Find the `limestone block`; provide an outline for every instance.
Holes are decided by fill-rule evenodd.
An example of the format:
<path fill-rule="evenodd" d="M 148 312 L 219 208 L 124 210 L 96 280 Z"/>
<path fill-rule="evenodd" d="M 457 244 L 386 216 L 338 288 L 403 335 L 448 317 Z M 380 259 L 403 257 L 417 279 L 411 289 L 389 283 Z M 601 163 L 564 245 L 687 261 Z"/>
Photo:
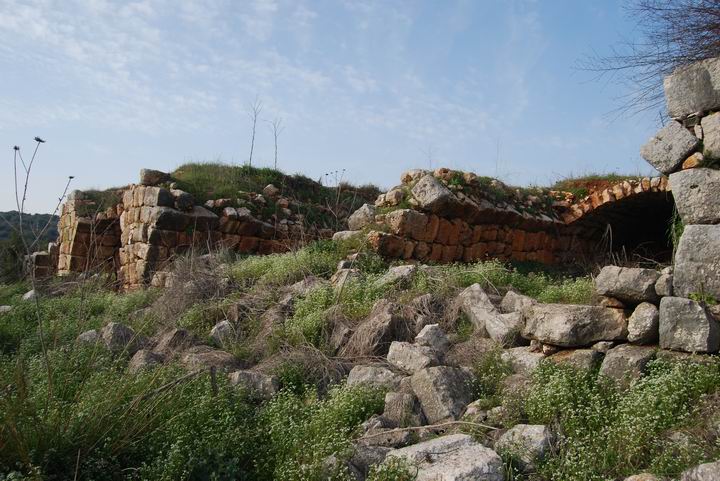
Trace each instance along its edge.
<path fill-rule="evenodd" d="M 671 121 L 651 138 L 641 149 L 641 156 L 655 168 L 663 174 L 667 175 L 678 170 L 683 162 L 689 155 L 695 151 L 701 141 L 681 125 L 679 122 Z"/>
<path fill-rule="evenodd" d="M 670 175 L 670 185 L 678 212 L 685 224 L 715 224 L 720 223 L 720 170 L 705 168 L 695 168 L 677 172 Z"/>

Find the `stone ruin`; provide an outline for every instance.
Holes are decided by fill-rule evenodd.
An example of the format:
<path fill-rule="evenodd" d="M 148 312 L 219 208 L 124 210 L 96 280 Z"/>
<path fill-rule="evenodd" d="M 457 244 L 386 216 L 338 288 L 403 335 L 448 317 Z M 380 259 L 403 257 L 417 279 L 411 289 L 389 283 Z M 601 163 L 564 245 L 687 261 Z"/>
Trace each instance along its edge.
<path fill-rule="evenodd" d="M 666 177 L 641 178 L 622 181 L 577 200 L 572 193 L 542 189 L 517 189 L 506 186 L 498 180 L 478 177 L 474 174 L 442 168 L 434 171 L 413 170 L 402 174 L 400 185 L 379 197 L 374 205 L 366 204 L 349 218 L 351 231 L 337 233 L 336 238 L 350 237 L 360 232 L 366 234 L 371 246 L 385 257 L 438 262 L 470 262 L 492 258 L 513 261 L 531 261 L 552 264 L 596 258 L 599 244 L 610 243 L 605 249 L 633 248 L 641 244 L 656 243 L 656 251 L 668 250 L 666 239 L 667 223 L 672 215 L 673 202 Z"/>
<path fill-rule="evenodd" d="M 116 275 L 120 288 L 127 290 L 148 286 L 165 287 L 170 281 L 167 268 L 175 258 L 193 250 L 202 251 L 225 248 L 236 252 L 250 254 L 267 254 L 286 251 L 310 240 L 330 237 L 333 231 L 304 226 L 300 214 L 293 214 L 287 209 L 289 201 L 281 196 L 279 190 L 269 185 L 263 194 L 249 194 L 249 201 L 264 204 L 272 201 L 284 214 L 283 218 L 275 218 L 273 222 L 257 218 L 247 207 L 235 207 L 236 201 L 229 199 L 210 200 L 203 206 L 197 205 L 189 193 L 173 188 L 169 175 L 158 171 L 142 169 L 140 182 L 114 192 L 115 199 L 109 207 L 99 208 L 97 200 L 80 191 L 72 192 L 62 207 L 59 223 L 59 237 L 57 243 L 51 243 L 48 252 L 34 253 L 29 262 L 37 277 L 101 271 Z"/>

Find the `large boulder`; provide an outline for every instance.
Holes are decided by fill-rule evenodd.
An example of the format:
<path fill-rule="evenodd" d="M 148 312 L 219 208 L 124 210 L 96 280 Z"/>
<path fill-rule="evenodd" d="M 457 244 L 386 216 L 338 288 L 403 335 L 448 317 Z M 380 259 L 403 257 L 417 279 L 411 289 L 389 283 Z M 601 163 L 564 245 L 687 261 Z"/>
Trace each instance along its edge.
<path fill-rule="evenodd" d="M 170 175 L 161 171 L 150 169 L 140 169 L 140 176 L 139 183 L 146 186 L 153 186 L 157 185 L 161 183 L 170 181 L 171 179 Z"/>
<path fill-rule="evenodd" d="M 387 357 L 388 362 L 400 370 L 411 374 L 427 367 L 436 366 L 440 363 L 438 353 L 430 347 L 412 343 L 395 341 L 391 343 Z"/>
<path fill-rule="evenodd" d="M 231 323 L 227 320 L 223 320 L 214 325 L 209 334 L 210 338 L 218 344 L 222 345 L 235 339 L 235 329 Z"/>
<path fill-rule="evenodd" d="M 429 324 L 424 326 L 415 338 L 416 343 L 422 346 L 426 346 L 434 350 L 438 355 L 442 356 L 450 349 L 450 342 L 446 334 L 438 324 Z"/>
<path fill-rule="evenodd" d="M 501 302 L 501 308 L 505 313 L 520 312 L 538 302 L 536 300 L 528 296 L 511 291 L 508 291 L 503 298 Z"/>
<path fill-rule="evenodd" d="M 640 152 L 642 157 L 656 169 L 663 174 L 667 175 L 678 170 L 683 162 L 691 153 L 695 151 L 700 143 L 700 140 L 691 133 L 678 122 L 672 121 L 661 129 L 642 147 Z"/>
<path fill-rule="evenodd" d="M 223 371 L 229 371 L 238 369 L 242 367 L 240 360 L 228 352 L 203 345 L 200 345 L 191 347 L 183 352 L 180 359 L 181 364 L 189 370 L 207 369 L 214 368 Z"/>
<path fill-rule="evenodd" d="M 393 234 L 404 237 L 408 237 L 417 241 L 432 242 L 438 233 L 439 223 L 437 216 L 430 216 L 421 212 L 411 209 L 399 209 L 388 213 L 385 217 L 385 223 Z"/>
<path fill-rule="evenodd" d="M 683 472 L 680 479 L 682 481 L 720 481 L 720 461 L 702 464 Z"/>
<path fill-rule="evenodd" d="M 712 159 L 716 159 L 720 158 L 720 112 L 713 113 L 713 114 L 703 117 L 701 121 L 703 140 L 703 152 L 704 156 Z"/>
<path fill-rule="evenodd" d="M 720 348 L 720 324 L 704 304 L 689 299 L 677 297 L 665 297 L 660 301 L 659 336 L 661 348 L 687 352 L 708 353 L 717 352 Z"/>
<path fill-rule="evenodd" d="M 192 346 L 197 345 L 199 341 L 196 336 L 189 331 L 184 329 L 174 328 L 166 330 L 159 335 L 154 350 L 164 355 L 170 355 L 188 348 Z"/>
<path fill-rule="evenodd" d="M 521 335 L 524 325 L 524 316 L 519 312 L 511 312 L 502 314 L 498 313 L 490 315 L 486 318 L 485 329 L 491 339 L 504 346 L 516 346 L 520 344 L 528 344 L 524 340 Z"/>
<path fill-rule="evenodd" d="M 521 471 L 526 472 L 532 472 L 551 450 L 554 439 L 553 434 L 549 427 L 542 425 L 517 424 L 503 434 L 497 441 L 494 447 L 499 453 L 510 455 L 517 464 Z"/>
<path fill-rule="evenodd" d="M 628 388 L 632 382 L 638 379 L 643 375 L 646 366 L 655 356 L 656 348 L 647 346 L 637 346 L 625 344 L 609 350 L 606 354 L 600 370 L 600 374 L 613 379 L 621 388 Z"/>
<path fill-rule="evenodd" d="M 373 387 L 378 387 L 392 389 L 396 389 L 400 382 L 401 376 L 384 367 L 378 366 L 369 366 L 357 365 L 352 368 L 347 379 L 347 386 L 365 385 Z"/>
<path fill-rule="evenodd" d="M 275 376 L 269 375 L 255 371 L 243 370 L 239 370 L 229 374 L 228 378 L 231 385 L 244 389 L 253 396 L 263 399 L 271 399 L 280 389 L 279 379 Z"/>
<path fill-rule="evenodd" d="M 411 192 L 421 209 L 438 214 L 443 214 L 447 211 L 453 211 L 459 203 L 456 197 L 451 190 L 431 174 L 427 174 L 418 181 L 413 187 Z"/>
<path fill-rule="evenodd" d="M 685 224 L 715 224 L 720 223 L 720 170 L 705 168 L 693 168 L 671 174 L 669 178 L 670 185 L 678 212 L 681 218 Z"/>
<path fill-rule="evenodd" d="M 481 286 L 477 283 L 468 287 L 458 295 L 455 301 L 461 310 L 468 318 L 473 325 L 476 333 L 482 336 L 488 336 L 485 327 L 486 322 L 489 317 L 499 316 L 499 312 Z"/>
<path fill-rule="evenodd" d="M 540 341 L 545 344 L 564 347 L 579 347 L 591 345 L 599 341 L 621 341 L 627 339 L 627 322 L 622 310 L 597 306 L 553 304 L 538 304 L 526 309 L 525 314 L 526 319 L 523 331 L 523 337 Z"/>
<path fill-rule="evenodd" d="M 387 287 L 393 285 L 399 285 L 406 286 L 410 283 L 417 272 L 418 268 L 416 265 L 408 265 L 394 266 L 389 268 L 387 272 L 376 281 L 376 285 L 379 287 Z"/>
<path fill-rule="evenodd" d="M 385 397 L 385 404 L 384 411 L 382 416 L 385 420 L 388 426 L 392 428 L 418 426 L 423 425 L 424 419 L 418 399 L 414 393 L 392 392 L 388 392 Z"/>
<path fill-rule="evenodd" d="M 673 291 L 675 296 L 688 297 L 694 294 L 706 294 L 720 301 L 720 225 L 686 225 L 675 256 L 675 262 L 673 282 Z"/>
<path fill-rule="evenodd" d="M 664 89 L 669 116 L 676 118 L 682 118 L 698 112 L 716 110 L 720 107 L 720 59 L 712 58 L 677 68 L 673 73 L 664 79 Z"/>
<path fill-rule="evenodd" d="M 659 309 L 653 304 L 645 302 L 637 306 L 628 320 L 628 341 L 635 344 L 652 344 L 657 342 L 659 334 L 658 330 L 659 322 Z"/>
<path fill-rule="evenodd" d="M 411 386 L 418 398 L 427 421 L 432 424 L 449 419 L 457 419 L 472 400 L 472 377 L 466 369 L 443 366 L 438 366 L 424 369 L 417 372 L 411 377 Z"/>
<path fill-rule="evenodd" d="M 392 342 L 396 340 L 409 340 L 412 321 L 405 316 L 402 307 L 388 301 L 382 300 L 377 303 L 368 319 L 361 323 L 350 337 L 342 352 L 344 356 L 360 357 L 365 356 L 382 356 L 386 355 Z"/>
<path fill-rule="evenodd" d="M 133 329 L 123 324 L 111 322 L 104 327 L 100 332 L 100 337 L 108 349 L 115 353 L 124 352 L 131 356 L 141 348 L 145 342 L 137 335 Z"/>
<path fill-rule="evenodd" d="M 510 365 L 514 373 L 525 375 L 528 375 L 538 367 L 540 363 L 545 357 L 542 353 L 531 351 L 530 347 L 514 347 L 516 348 L 505 349 L 501 354 L 501 359 Z"/>
<path fill-rule="evenodd" d="M 140 349 L 133 355 L 128 364 L 128 371 L 131 373 L 137 373 L 144 370 L 149 370 L 158 366 L 164 362 L 164 356 L 158 353 L 153 352 L 148 349 Z"/>
<path fill-rule="evenodd" d="M 501 458 L 497 453 L 473 440 L 471 436 L 464 434 L 454 434 L 444 436 L 389 452 L 386 461 L 392 458 L 398 458 L 417 468 L 416 481 L 470 481 L 474 480 L 491 481 L 504 481 L 504 466 Z"/>
<path fill-rule="evenodd" d="M 657 301 L 658 297 L 655 289 L 655 285 L 660 275 L 658 272 L 652 269 L 619 267 L 617 266 L 605 266 L 596 278 L 595 281 L 596 290 L 599 295 L 615 298 L 630 303 L 653 302 Z"/>
<path fill-rule="evenodd" d="M 571 349 L 560 351 L 548 357 L 548 360 L 557 364 L 570 366 L 576 369 L 587 370 L 593 369 L 600 363 L 603 358 L 603 353 L 593 349 Z"/>
<path fill-rule="evenodd" d="M 348 218 L 348 226 L 351 231 L 355 231 L 360 230 L 369 225 L 374 224 L 376 212 L 376 206 L 369 204 L 364 204 L 352 214 Z"/>

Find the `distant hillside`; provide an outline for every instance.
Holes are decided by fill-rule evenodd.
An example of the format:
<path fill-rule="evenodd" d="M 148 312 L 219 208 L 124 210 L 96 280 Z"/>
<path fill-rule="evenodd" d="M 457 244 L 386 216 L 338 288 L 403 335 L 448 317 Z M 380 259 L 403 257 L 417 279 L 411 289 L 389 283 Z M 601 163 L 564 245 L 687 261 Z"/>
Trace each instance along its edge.
<path fill-rule="evenodd" d="M 46 230 L 42 236 L 40 244 L 41 246 L 50 241 L 54 241 L 58 235 L 57 225 L 58 217 L 50 214 L 23 214 L 23 230 L 28 238 L 34 240 L 36 235 L 50 222 Z M 6 221 L 10 222 L 13 225 L 17 225 L 18 219 L 18 215 L 17 211 L 10 211 L 8 212 L 0 212 L 0 240 L 5 240 L 11 237 L 12 228 Z"/>

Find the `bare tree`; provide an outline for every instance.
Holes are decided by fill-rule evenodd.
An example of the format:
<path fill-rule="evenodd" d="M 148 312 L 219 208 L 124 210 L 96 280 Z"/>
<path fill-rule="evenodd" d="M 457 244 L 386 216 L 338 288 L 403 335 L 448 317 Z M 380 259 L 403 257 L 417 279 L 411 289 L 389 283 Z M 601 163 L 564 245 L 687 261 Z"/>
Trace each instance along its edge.
<path fill-rule="evenodd" d="M 662 79 L 678 67 L 709 58 L 720 56 L 720 0 L 629 0 L 626 9 L 629 16 L 636 19 L 640 34 L 640 41 L 624 41 L 614 47 L 608 55 L 592 54 L 578 63 L 579 69 L 595 72 L 601 77 L 607 76 L 629 87 L 629 92 L 620 99 L 622 104 L 618 110 L 622 113 L 634 113 L 658 107 L 663 103 Z"/>
<path fill-rule="evenodd" d="M 262 103 L 256 95 L 255 101 L 248 106 L 248 113 L 250 117 L 252 124 L 251 146 L 250 147 L 249 164 L 251 167 L 252 162 L 256 132 L 257 122 L 259 118 L 262 111 Z"/>
<path fill-rule="evenodd" d="M 284 126 L 282 124 L 282 117 L 277 117 L 271 121 L 268 121 L 271 125 L 273 135 L 274 139 L 274 169 L 277 170 L 278 152 L 278 139 L 281 133 L 284 129 Z"/>

